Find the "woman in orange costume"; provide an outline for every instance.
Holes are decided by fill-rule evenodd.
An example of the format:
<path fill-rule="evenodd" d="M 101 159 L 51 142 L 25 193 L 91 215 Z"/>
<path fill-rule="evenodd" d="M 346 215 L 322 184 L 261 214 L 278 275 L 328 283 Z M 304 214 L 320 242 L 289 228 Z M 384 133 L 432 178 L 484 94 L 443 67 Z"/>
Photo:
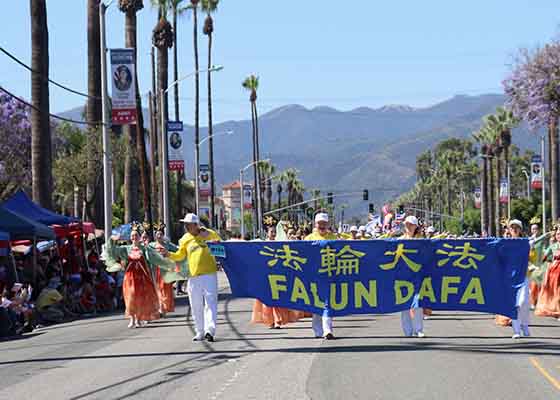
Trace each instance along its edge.
<path fill-rule="evenodd" d="M 159 301 L 152 275 L 152 269 L 157 267 L 169 269 L 173 269 L 175 265 L 172 261 L 163 258 L 154 250 L 144 245 L 141 241 L 140 234 L 136 225 L 132 230 L 130 238 L 132 244 L 127 246 L 115 246 L 112 242 L 120 237 L 112 237 L 107 246 L 106 262 L 108 272 L 114 272 L 122 268 L 117 260 L 126 260 L 126 264 L 123 285 L 123 295 L 126 308 L 126 316 L 130 318 L 129 328 L 141 327 L 142 321 L 149 321 L 159 319 Z"/>
<path fill-rule="evenodd" d="M 544 256 L 548 260 L 552 261 L 545 273 L 538 299 L 535 311 L 535 315 L 555 318 L 560 319 L 560 235 L 560 226 L 556 226 L 555 236 L 556 242 L 547 249 Z"/>
<path fill-rule="evenodd" d="M 279 307 L 270 307 L 262 303 L 260 300 L 256 299 L 253 308 L 251 323 L 261 323 L 272 329 L 279 329 L 283 326 L 291 322 L 297 322 L 299 318 L 303 317 L 303 313 Z M 272 226 L 268 228 L 267 235 L 267 240 L 272 241 L 276 240 L 276 229 Z"/>
<path fill-rule="evenodd" d="M 156 281 L 156 287 L 159 299 L 159 310 L 161 315 L 164 316 L 169 312 L 174 312 L 175 310 L 173 283 L 166 283 L 164 276 L 165 271 L 163 271 L 158 267 L 156 267 L 155 275 Z M 160 255 L 165 256 L 169 249 L 164 240 L 164 233 L 165 225 L 162 224 L 155 226 L 156 231 L 155 236 L 156 241 L 152 246 Z"/>

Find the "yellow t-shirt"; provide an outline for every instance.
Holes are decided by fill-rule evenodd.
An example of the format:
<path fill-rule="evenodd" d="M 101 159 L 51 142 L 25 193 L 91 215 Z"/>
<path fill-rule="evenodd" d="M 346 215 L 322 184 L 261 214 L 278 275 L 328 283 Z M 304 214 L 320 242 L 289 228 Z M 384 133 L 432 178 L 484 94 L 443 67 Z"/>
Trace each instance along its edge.
<path fill-rule="evenodd" d="M 305 237 L 304 240 L 309 241 L 328 240 L 337 240 L 337 236 L 334 233 L 330 232 L 323 236 L 318 232 L 314 231 L 313 233 Z"/>
<path fill-rule="evenodd" d="M 36 302 L 36 308 L 40 311 L 47 307 L 60 302 L 63 298 L 61 294 L 55 289 L 49 288 L 44 288 L 41 292 Z"/>
<path fill-rule="evenodd" d="M 195 236 L 187 232 L 179 241 L 179 248 L 177 252 L 169 252 L 169 258 L 177 263 L 187 258 L 190 276 L 193 277 L 217 272 L 217 268 L 215 259 L 207 245 L 206 242 L 222 241 L 220 237 L 214 230 L 206 229 L 208 231 L 209 235 L 205 238 L 199 235 Z"/>

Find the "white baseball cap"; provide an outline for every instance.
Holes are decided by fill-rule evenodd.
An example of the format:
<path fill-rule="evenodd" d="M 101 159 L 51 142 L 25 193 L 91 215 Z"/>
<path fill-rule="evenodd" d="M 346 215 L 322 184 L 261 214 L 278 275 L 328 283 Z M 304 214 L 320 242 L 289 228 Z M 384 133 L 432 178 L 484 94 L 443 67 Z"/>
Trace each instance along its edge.
<path fill-rule="evenodd" d="M 521 221 L 516 219 L 509 221 L 508 227 L 509 225 L 510 227 L 515 225 L 519 227 L 521 229 L 523 229 L 523 225 Z"/>
<path fill-rule="evenodd" d="M 418 226 L 419 224 L 418 220 L 415 216 L 411 215 L 410 215 L 408 216 L 407 216 L 404 222 L 413 225 Z"/>
<path fill-rule="evenodd" d="M 435 228 L 432 226 L 431 226 L 427 228 L 426 232 L 429 233 L 435 233 Z"/>
<path fill-rule="evenodd" d="M 190 213 L 189 213 L 185 215 L 184 219 L 180 220 L 180 222 L 191 224 L 200 224 L 200 222 L 199 218 L 196 214 Z"/>
<path fill-rule="evenodd" d="M 351 232 L 357 232 L 358 230 L 357 226 L 351 226 L 350 231 Z"/>
<path fill-rule="evenodd" d="M 366 227 L 362 225 L 363 226 L 360 226 L 358 230 L 361 232 L 365 232 L 366 231 Z"/>
<path fill-rule="evenodd" d="M 315 217 L 315 223 L 322 222 L 329 222 L 329 217 L 327 213 L 318 213 Z"/>

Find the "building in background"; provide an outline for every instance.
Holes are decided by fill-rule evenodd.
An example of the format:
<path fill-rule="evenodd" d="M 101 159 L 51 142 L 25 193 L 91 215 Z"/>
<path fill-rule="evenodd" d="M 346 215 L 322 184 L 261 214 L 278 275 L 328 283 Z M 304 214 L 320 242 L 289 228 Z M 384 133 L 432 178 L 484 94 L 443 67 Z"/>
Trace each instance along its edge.
<path fill-rule="evenodd" d="M 222 191 L 222 196 L 224 217 L 226 225 L 226 229 L 230 231 L 239 231 L 241 227 L 241 186 L 239 181 L 223 186 Z M 252 185 L 248 184 L 244 184 L 245 187 L 244 210 L 252 210 Z"/>

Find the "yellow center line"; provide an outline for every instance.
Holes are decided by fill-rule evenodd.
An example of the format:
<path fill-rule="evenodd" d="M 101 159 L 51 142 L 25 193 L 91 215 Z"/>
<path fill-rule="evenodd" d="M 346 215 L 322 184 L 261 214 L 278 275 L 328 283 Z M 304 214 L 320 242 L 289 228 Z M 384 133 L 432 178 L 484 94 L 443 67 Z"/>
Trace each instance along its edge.
<path fill-rule="evenodd" d="M 535 357 L 530 357 L 530 360 L 533 365 L 557 390 L 560 390 L 560 381 L 559 381 L 552 376 L 547 370 L 542 367 Z"/>

